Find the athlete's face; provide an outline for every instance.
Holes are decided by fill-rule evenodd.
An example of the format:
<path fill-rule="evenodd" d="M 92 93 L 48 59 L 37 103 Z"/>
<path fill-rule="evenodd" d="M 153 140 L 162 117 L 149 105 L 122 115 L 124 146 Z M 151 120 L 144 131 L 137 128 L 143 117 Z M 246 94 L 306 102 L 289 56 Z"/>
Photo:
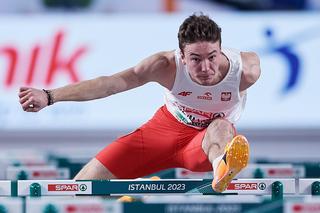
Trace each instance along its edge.
<path fill-rule="evenodd" d="M 181 56 L 183 62 L 187 67 L 190 76 L 193 81 L 201 85 L 207 86 L 216 84 L 222 79 L 221 74 L 219 71 L 219 67 L 221 63 L 222 58 L 220 45 L 218 40 L 216 43 L 211 42 L 203 41 L 201 42 L 192 43 L 186 45 Z"/>

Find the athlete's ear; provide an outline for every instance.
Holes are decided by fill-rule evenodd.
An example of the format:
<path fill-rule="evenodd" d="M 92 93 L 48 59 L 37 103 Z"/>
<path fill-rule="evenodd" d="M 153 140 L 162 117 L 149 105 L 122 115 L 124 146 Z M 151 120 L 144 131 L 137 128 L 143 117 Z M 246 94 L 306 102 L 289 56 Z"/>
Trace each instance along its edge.
<path fill-rule="evenodd" d="M 182 49 L 181 51 L 180 49 L 180 56 L 182 61 L 184 65 L 186 65 L 186 61 L 185 56 Z"/>

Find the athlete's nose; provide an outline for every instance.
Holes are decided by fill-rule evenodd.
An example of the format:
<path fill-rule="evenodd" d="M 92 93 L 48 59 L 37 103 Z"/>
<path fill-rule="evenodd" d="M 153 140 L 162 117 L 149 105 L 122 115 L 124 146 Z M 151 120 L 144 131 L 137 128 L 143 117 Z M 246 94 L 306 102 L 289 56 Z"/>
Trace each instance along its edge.
<path fill-rule="evenodd" d="M 209 61 L 207 60 L 203 60 L 201 63 L 201 71 L 203 72 L 207 72 L 209 69 Z"/>

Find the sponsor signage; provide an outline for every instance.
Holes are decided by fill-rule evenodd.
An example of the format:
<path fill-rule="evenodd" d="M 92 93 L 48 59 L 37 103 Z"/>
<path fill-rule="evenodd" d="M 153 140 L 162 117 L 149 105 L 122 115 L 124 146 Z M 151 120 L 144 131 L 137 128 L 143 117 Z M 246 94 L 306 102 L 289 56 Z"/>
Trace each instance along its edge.
<path fill-rule="evenodd" d="M 0 36 L 0 130 L 77 129 L 123 129 L 134 128 L 146 122 L 163 103 L 163 88 L 154 83 L 101 100 L 84 103 L 67 102 L 56 104 L 37 113 L 29 113 L 23 112 L 18 102 L 18 87 L 25 86 L 50 89 L 92 78 L 113 74 L 135 65 L 144 58 L 158 51 L 171 50 L 178 47 L 178 42 L 176 37 L 179 26 L 186 16 L 182 15 L 151 15 L 147 18 L 139 15 L 117 16 L 95 16 L 87 15 L 71 16 L 49 16 L 35 17 L 0 17 L 2 29 Z M 319 15 L 314 13 L 306 14 L 297 13 L 237 14 L 214 14 L 209 14 L 223 28 L 223 46 L 230 47 L 246 51 L 254 51 L 260 56 L 262 72 L 260 79 L 248 92 L 247 106 L 237 126 L 241 128 L 320 128 L 320 113 L 316 113 L 320 107 L 320 100 L 315 93 L 318 89 L 317 79 L 320 79 L 320 72 L 315 72 L 318 68 L 318 56 L 313 50 L 320 48 Z M 226 90 L 221 92 L 221 101 L 230 101 L 233 94 Z M 205 102 L 213 99 L 210 93 L 196 95 Z M 192 91 L 186 90 L 179 93 L 181 97 L 193 95 Z M 241 30 L 250 22 L 250 32 Z M 127 32 L 131 28 L 146 30 L 130 30 L 130 37 Z"/>

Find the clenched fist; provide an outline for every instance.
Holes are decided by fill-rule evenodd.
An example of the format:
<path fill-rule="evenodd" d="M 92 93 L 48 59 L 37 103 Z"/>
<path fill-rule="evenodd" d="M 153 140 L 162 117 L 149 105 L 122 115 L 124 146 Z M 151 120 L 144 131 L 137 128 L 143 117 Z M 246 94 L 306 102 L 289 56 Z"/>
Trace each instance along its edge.
<path fill-rule="evenodd" d="M 48 105 L 48 98 L 46 92 L 45 92 L 42 90 L 29 87 L 21 87 L 19 91 L 19 101 L 24 111 L 29 112 L 37 112 Z"/>

